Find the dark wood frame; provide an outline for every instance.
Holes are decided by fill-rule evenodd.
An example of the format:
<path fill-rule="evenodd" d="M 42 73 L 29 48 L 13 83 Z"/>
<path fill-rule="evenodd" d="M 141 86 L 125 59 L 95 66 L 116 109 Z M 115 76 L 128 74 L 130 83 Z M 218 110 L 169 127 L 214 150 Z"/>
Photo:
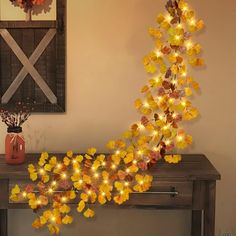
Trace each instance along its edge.
<path fill-rule="evenodd" d="M 57 0 L 57 20 L 55 21 L 0 21 L 0 29 L 7 29 L 11 33 L 20 29 L 21 35 L 19 35 L 20 39 L 22 34 L 27 41 L 27 34 L 29 35 L 28 39 L 31 40 L 30 36 L 35 35 L 35 41 L 40 40 L 34 32 L 42 32 L 48 29 L 56 29 L 56 35 L 50 45 L 53 44 L 53 48 L 49 49 L 47 48 L 43 60 L 50 68 L 50 72 L 46 69 L 41 69 L 36 62 L 35 66 L 39 74 L 45 74 L 49 86 L 57 98 L 57 103 L 53 104 L 48 101 L 45 96 L 35 84 L 31 76 L 28 74 L 25 79 L 28 81 L 23 81 L 20 88 L 17 89 L 18 95 L 14 94 L 17 98 L 12 99 L 6 104 L 1 103 L 0 108 L 11 110 L 14 110 L 16 101 L 21 100 L 25 101 L 26 97 L 30 98 L 26 101 L 30 101 L 34 112 L 65 112 L 66 106 L 65 89 L 66 91 L 66 73 L 65 68 L 66 48 L 65 44 L 66 38 L 66 26 L 65 22 L 66 12 L 66 0 Z M 4 71 L 10 62 L 6 61 L 0 59 L 0 74 L 2 75 L 0 78 L 0 87 L 4 87 L 5 91 L 0 91 L 0 98 L 4 93 L 6 91 L 7 87 L 13 80 L 12 76 L 7 75 Z M 16 57 L 13 62 L 14 66 L 10 66 L 9 68 L 13 73 L 17 74 L 22 66 L 21 62 Z M 22 49 L 27 51 L 26 54 L 31 55 L 33 47 L 38 45 L 34 42 L 35 45 L 30 45 L 24 44 Z M 36 96 L 33 96 L 34 92 L 29 92 L 36 88 L 39 91 L 36 99 L 41 100 L 36 103 L 32 103 Z M 2 47 L 9 47 L 4 43 L 3 39 L 0 39 L 0 49 L 2 42 Z M 50 86 L 50 81 L 52 81 L 53 87 Z M 49 55 L 47 50 L 51 50 Z M 39 33 L 38 37 L 42 37 Z M 54 53 L 54 56 L 49 56 Z M 12 53 L 9 49 L 9 53 Z M 19 100 L 18 97 L 22 97 Z"/>
<path fill-rule="evenodd" d="M 220 180 L 221 176 L 218 172 L 205 156 L 206 155 L 183 155 L 183 161 L 176 165 L 168 164 L 163 161 L 158 162 L 148 173 L 154 176 L 153 186 L 149 192 L 138 194 L 132 194 L 129 201 L 122 207 L 154 208 L 155 209 L 187 209 L 192 211 L 192 227 L 191 236 L 215 236 L 215 211 L 216 189 L 216 180 Z M 39 154 L 29 154 L 27 157 L 27 161 L 24 165 L 16 166 L 10 166 L 5 164 L 4 155 L 0 155 L 0 236 L 7 236 L 7 209 L 23 209 L 28 208 L 27 203 L 14 203 L 9 200 L 9 193 L 11 188 L 17 183 L 22 181 L 26 184 L 29 182 L 27 170 L 28 163 L 36 163 Z M 62 158 L 64 154 L 57 154 L 56 156 Z M 166 194 L 161 194 L 164 190 Z"/>

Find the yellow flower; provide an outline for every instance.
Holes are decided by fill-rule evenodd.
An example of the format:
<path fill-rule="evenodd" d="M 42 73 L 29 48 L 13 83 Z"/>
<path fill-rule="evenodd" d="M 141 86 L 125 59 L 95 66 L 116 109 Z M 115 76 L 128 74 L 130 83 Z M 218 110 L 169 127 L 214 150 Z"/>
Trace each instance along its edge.
<path fill-rule="evenodd" d="M 49 172 L 52 170 L 52 165 L 48 164 L 47 163 L 44 167 L 45 170 Z"/>
<path fill-rule="evenodd" d="M 166 155 L 164 158 L 166 162 L 171 163 L 175 163 L 173 164 L 179 163 L 182 159 L 181 155 Z"/>
<path fill-rule="evenodd" d="M 68 205 L 65 204 L 61 206 L 59 210 L 60 210 L 61 213 L 69 213 L 71 209 L 70 208 Z"/>
<path fill-rule="evenodd" d="M 35 219 L 36 220 L 32 223 L 32 227 L 36 229 L 38 229 L 42 227 L 43 225 L 41 223 L 40 219 L 39 218 Z"/>
<path fill-rule="evenodd" d="M 88 202 L 88 195 L 85 193 L 81 193 L 80 197 L 84 202 Z"/>
<path fill-rule="evenodd" d="M 87 150 L 87 154 L 92 155 L 90 156 L 94 156 L 97 150 L 95 149 L 97 148 L 90 148 Z"/>
<path fill-rule="evenodd" d="M 65 224 L 71 224 L 73 222 L 73 218 L 71 216 L 67 215 L 62 219 L 62 223 Z"/>
<path fill-rule="evenodd" d="M 85 202 L 82 200 L 81 200 L 78 205 L 77 210 L 80 214 L 84 209 L 85 207 Z"/>
<path fill-rule="evenodd" d="M 133 189 L 138 192 L 144 192 L 150 189 L 153 178 L 152 176 L 146 175 L 144 176 L 137 174 L 135 177 L 137 183 L 138 184 L 134 186 Z"/>
<path fill-rule="evenodd" d="M 106 146 L 107 148 L 111 150 L 115 149 L 115 141 L 109 141 Z"/>
<path fill-rule="evenodd" d="M 74 157 L 73 156 L 73 151 L 69 150 L 71 151 L 69 151 L 65 154 L 70 158 Z"/>
<path fill-rule="evenodd" d="M 65 166 L 69 166 L 71 161 L 68 157 L 64 157 L 63 162 Z"/>
<path fill-rule="evenodd" d="M 132 153 L 128 153 L 124 159 L 124 163 L 127 164 L 133 161 L 134 157 L 134 154 Z"/>
<path fill-rule="evenodd" d="M 84 212 L 84 216 L 87 218 L 91 218 L 94 217 L 95 214 L 94 211 L 89 208 Z"/>
<path fill-rule="evenodd" d="M 81 163 L 83 160 L 83 156 L 81 155 L 77 155 L 79 156 L 76 156 L 75 160 Z"/>
<path fill-rule="evenodd" d="M 48 228 L 50 233 L 53 234 L 59 234 L 59 228 L 57 226 L 50 224 L 48 224 Z"/>

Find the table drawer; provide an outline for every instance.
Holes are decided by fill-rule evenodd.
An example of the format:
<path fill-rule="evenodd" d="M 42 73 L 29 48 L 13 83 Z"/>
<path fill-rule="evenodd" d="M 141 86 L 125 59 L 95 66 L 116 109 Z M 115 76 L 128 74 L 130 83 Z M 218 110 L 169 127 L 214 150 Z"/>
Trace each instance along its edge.
<path fill-rule="evenodd" d="M 130 205 L 145 206 L 154 206 L 166 208 L 178 208 L 192 206 L 192 198 L 193 186 L 192 182 L 183 182 L 157 181 L 153 183 L 153 187 L 147 192 L 141 193 L 132 193 L 130 199 L 126 204 Z"/>
<path fill-rule="evenodd" d="M 188 181 L 183 182 L 161 181 L 154 181 L 153 186 L 148 192 L 138 193 L 135 192 L 130 195 L 130 200 L 123 205 L 149 206 L 157 206 L 165 208 L 168 207 L 175 208 L 179 208 L 193 205 L 192 204 L 192 196 L 193 186 L 192 182 L 186 182 Z M 26 186 L 29 180 L 17 180 L 19 181 L 9 180 L 9 193 L 16 183 L 20 186 Z M 78 199 L 76 199 L 70 203 L 78 203 Z M 9 199 L 9 200 L 10 205 L 15 203 Z M 17 203 L 27 203 L 27 201 L 22 201 Z"/>

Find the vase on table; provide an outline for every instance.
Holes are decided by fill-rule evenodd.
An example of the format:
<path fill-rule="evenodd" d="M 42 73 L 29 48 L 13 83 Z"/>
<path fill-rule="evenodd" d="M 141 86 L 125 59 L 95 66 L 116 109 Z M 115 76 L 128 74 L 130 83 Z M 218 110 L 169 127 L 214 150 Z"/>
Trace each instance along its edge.
<path fill-rule="evenodd" d="M 24 163 L 25 159 L 25 141 L 22 132 L 22 128 L 20 127 L 8 127 L 7 132 L 8 132 L 5 139 L 5 156 L 6 162 L 7 164 L 16 165 Z"/>

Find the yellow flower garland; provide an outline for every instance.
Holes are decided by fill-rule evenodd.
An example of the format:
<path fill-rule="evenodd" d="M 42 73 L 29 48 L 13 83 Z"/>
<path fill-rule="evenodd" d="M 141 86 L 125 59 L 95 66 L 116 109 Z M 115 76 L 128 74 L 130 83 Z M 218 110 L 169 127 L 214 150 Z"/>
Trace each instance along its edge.
<path fill-rule="evenodd" d="M 149 33 L 153 38 L 155 45 L 155 49 L 145 56 L 143 61 L 145 69 L 151 76 L 148 82 L 141 90 L 144 98 L 135 100 L 135 107 L 142 115 L 140 122 L 133 124 L 129 130 L 125 132 L 122 139 L 108 142 L 107 148 L 113 152 L 110 156 L 96 155 L 96 148 L 90 148 L 85 155 L 74 155 L 72 151 L 67 152 L 66 156 L 61 161 L 55 156 L 49 157 L 48 153 L 42 153 L 37 166 L 30 164 L 28 169 L 32 182 L 38 181 L 36 185 L 21 186 L 21 188 L 17 185 L 12 189 L 10 199 L 16 201 L 27 199 L 30 207 L 39 215 L 31 226 L 38 229 L 46 225 L 52 234 L 58 234 L 60 224 L 72 224 L 73 219 L 69 214 L 71 209 L 67 203 L 78 198 L 77 211 L 87 218 L 93 217 L 95 213 L 90 207 L 90 203 L 98 202 L 102 205 L 113 200 L 116 204 L 121 204 L 128 200 L 131 192 L 143 192 L 150 189 L 153 177 L 142 173 L 162 158 L 169 163 L 177 163 L 182 160 L 180 155 L 165 154 L 176 152 L 176 149 L 183 149 L 192 143 L 192 137 L 185 132 L 180 126 L 182 120 L 190 121 L 198 116 L 198 111 L 189 99 L 194 91 L 199 91 L 199 84 L 188 74 L 186 61 L 192 66 L 200 66 L 204 64 L 203 59 L 199 57 L 201 46 L 191 41 L 192 33 L 202 29 L 204 25 L 203 20 L 195 20 L 195 14 L 184 0 L 169 0 L 165 6 L 169 14 L 157 16 L 158 28 L 149 28 Z"/>

